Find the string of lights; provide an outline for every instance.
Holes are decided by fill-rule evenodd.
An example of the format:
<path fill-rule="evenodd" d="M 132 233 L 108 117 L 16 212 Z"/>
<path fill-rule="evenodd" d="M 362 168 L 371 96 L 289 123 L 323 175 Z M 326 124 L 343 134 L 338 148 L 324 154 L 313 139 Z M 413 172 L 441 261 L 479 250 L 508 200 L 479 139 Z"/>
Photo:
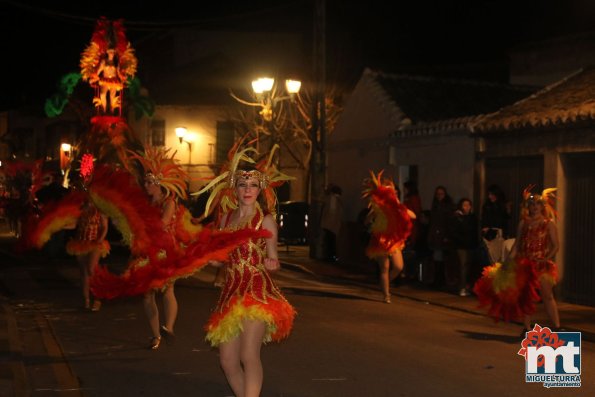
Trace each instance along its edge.
<path fill-rule="evenodd" d="M 159 8 L 157 15 L 136 20 L 133 15 L 141 14 L 149 8 L 137 7 L 132 11 L 121 3 L 115 2 L 110 6 L 92 9 L 94 15 L 88 16 L 71 12 L 65 12 L 61 10 L 48 8 L 44 6 L 30 4 L 9 0 L 1 0 L 0 2 L 20 10 L 40 15 L 48 18 L 80 25 L 94 25 L 98 17 L 97 12 L 104 11 L 103 14 L 114 14 L 107 17 L 120 18 L 124 15 L 131 13 L 130 17 L 123 16 L 128 30 L 165 30 L 186 27 L 202 27 L 227 24 L 241 20 L 249 20 L 269 14 L 278 13 L 296 6 L 303 6 L 304 2 L 296 1 L 286 1 L 260 8 L 254 7 L 245 11 L 192 19 L 163 19 L 168 17 L 163 17 L 163 3 L 155 3 L 155 7 Z M 187 2 L 182 2 L 183 9 L 173 9 L 169 12 L 178 11 L 179 16 L 188 12 Z M 114 9 L 110 12 L 104 12 L 110 8 Z"/>

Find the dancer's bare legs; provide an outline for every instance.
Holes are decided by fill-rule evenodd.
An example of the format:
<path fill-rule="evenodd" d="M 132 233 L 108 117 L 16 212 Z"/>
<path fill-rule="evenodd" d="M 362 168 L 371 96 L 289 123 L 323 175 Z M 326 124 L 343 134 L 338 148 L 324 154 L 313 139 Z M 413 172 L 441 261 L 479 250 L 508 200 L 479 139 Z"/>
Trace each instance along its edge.
<path fill-rule="evenodd" d="M 163 299 L 165 322 L 165 326 L 169 332 L 169 333 L 174 334 L 174 327 L 177 316 L 178 310 L 178 305 L 177 300 L 174 293 L 174 285 L 168 285 L 163 293 Z"/>
<path fill-rule="evenodd" d="M 81 289 L 84 300 L 84 305 L 85 309 L 90 309 L 90 291 L 89 282 L 91 271 L 90 261 L 89 260 L 90 254 L 85 254 L 83 255 L 78 255 L 76 258 L 79 265 L 80 272 L 81 276 Z"/>
<path fill-rule="evenodd" d="M 220 345 L 220 363 L 228 381 L 236 397 L 259 397 L 262 388 L 263 376 L 262 363 L 260 357 L 260 351 L 264 335 L 266 330 L 266 326 L 264 322 L 256 320 L 242 320 L 243 330 L 239 336 L 230 341 Z"/>
<path fill-rule="evenodd" d="M 560 327 L 560 321 L 557 303 L 554 297 L 553 290 L 553 284 L 546 277 L 542 277 L 539 279 L 541 291 L 541 295 L 544 305 L 546 311 L 552 323 L 553 327 L 558 328 Z"/>
<path fill-rule="evenodd" d="M 389 276 L 391 281 L 395 279 L 399 276 L 402 271 L 404 267 L 404 263 L 402 254 L 401 250 L 396 250 L 389 256 L 391 260 L 392 264 L 392 267 Z"/>
<path fill-rule="evenodd" d="M 553 285 L 550 280 L 545 277 L 540 277 L 539 281 L 540 285 L 540 292 L 544 307 L 549 318 L 552 323 L 553 327 L 558 328 L 560 327 L 560 322 L 559 313 L 556 300 L 555 300 L 553 292 Z M 524 325 L 526 330 L 531 330 L 531 320 L 530 316 L 524 315 Z"/>
<path fill-rule="evenodd" d="M 158 308 L 156 303 L 155 294 L 155 290 L 150 290 L 144 294 L 143 305 L 144 303 L 144 308 L 151 330 L 153 338 L 160 340 L 159 319 L 159 315 Z"/>
<path fill-rule="evenodd" d="M 388 256 L 384 257 L 379 261 L 380 271 L 380 276 L 381 286 L 384 296 L 384 303 L 391 303 L 390 282 L 396 278 L 402 272 L 404 265 L 402 254 L 401 250 L 396 250 Z"/>

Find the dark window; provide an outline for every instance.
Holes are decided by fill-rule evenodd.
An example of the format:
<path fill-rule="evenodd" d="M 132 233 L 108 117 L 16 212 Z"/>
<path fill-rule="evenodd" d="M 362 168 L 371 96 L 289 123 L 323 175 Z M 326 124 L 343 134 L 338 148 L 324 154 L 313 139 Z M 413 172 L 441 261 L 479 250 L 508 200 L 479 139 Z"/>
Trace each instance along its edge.
<path fill-rule="evenodd" d="M 151 124 L 151 144 L 154 146 L 165 146 L 165 120 L 153 120 Z"/>
<path fill-rule="evenodd" d="M 216 149 L 215 158 L 216 164 L 224 164 L 227 160 L 227 156 L 228 152 L 233 145 L 234 141 L 234 130 L 232 122 L 227 122 L 217 121 L 216 144 Z"/>

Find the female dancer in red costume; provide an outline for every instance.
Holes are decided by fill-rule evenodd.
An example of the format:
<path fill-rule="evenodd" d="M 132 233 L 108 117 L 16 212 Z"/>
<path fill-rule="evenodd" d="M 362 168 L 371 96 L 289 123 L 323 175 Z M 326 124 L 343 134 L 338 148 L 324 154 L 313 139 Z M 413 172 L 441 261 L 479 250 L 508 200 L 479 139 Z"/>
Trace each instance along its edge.
<path fill-rule="evenodd" d="M 260 395 L 263 379 L 263 371 L 260 355 L 262 342 L 278 341 L 288 336 L 291 330 L 296 312 L 293 307 L 289 304 L 271 278 L 268 272 L 280 269 L 277 253 L 277 225 L 270 209 L 274 209 L 274 203 L 270 199 L 275 194 L 270 187 L 286 178 L 269 164 L 256 168 L 236 170 L 239 159 L 245 157 L 246 149 L 236 155 L 221 187 L 234 192 L 234 196 L 227 195 L 226 202 L 231 202 L 231 210 L 222 215 L 219 225 L 222 230 L 240 230 L 245 228 L 269 230 L 270 234 L 268 238 L 251 239 L 241 244 L 231 253 L 227 262 L 210 262 L 215 266 L 223 266 L 225 271 L 225 282 L 217 305 L 206 325 L 207 334 L 206 339 L 214 346 L 218 346 L 220 353 L 220 363 L 235 396 L 242 397 L 254 397 Z M 262 208 L 258 201 L 263 198 L 265 202 Z M 216 188 L 212 192 L 222 191 Z"/>
<path fill-rule="evenodd" d="M 99 259 L 104 257 L 110 252 L 110 246 L 108 242 L 105 238 L 108 230 L 108 218 L 96 208 L 92 201 L 88 199 L 84 204 L 79 218 L 77 224 L 76 237 L 68 241 L 66 248 L 67 253 L 76 257 L 80 267 L 81 275 L 81 284 L 85 309 L 90 309 L 96 311 L 100 310 L 101 301 L 95 298 L 91 306 L 89 281 L 93 271 L 99 263 Z"/>
<path fill-rule="evenodd" d="M 161 208 L 161 216 L 162 226 L 166 236 L 172 240 L 169 246 L 175 249 L 177 245 L 175 234 L 175 227 L 177 207 L 177 198 L 187 198 L 185 182 L 187 175 L 175 162 L 173 156 L 169 158 L 166 151 L 155 148 L 147 147 L 143 154 L 133 154 L 133 158 L 139 159 L 145 170 L 144 187 L 150 197 L 151 205 Z M 171 340 L 174 335 L 174 327 L 178 311 L 178 304 L 174 292 L 174 280 L 170 280 L 162 290 L 164 310 L 165 324 L 160 326 L 160 318 L 155 296 L 157 291 L 153 288 L 144 293 L 144 307 L 152 333 L 149 348 L 155 350 L 159 348 L 162 335 Z"/>
<path fill-rule="evenodd" d="M 548 200 L 554 190 L 550 189 L 544 195 L 530 195 L 525 199 L 526 216 L 519 222 L 516 241 L 511 250 L 511 256 L 521 263 L 525 263 L 532 267 L 537 277 L 541 298 L 552 325 L 557 330 L 560 326 L 560 319 L 556 301 L 553 292 L 553 287 L 557 281 L 557 267 L 553 260 L 559 248 L 556 224 L 554 220 L 554 212 Z M 523 333 L 531 330 L 530 320 L 533 313 L 524 313 L 523 321 L 525 328 Z"/>
<path fill-rule="evenodd" d="M 412 220 L 416 217 L 414 213 L 401 203 L 396 195 L 395 186 L 391 180 L 382 176 L 383 170 L 376 175 L 370 171 L 371 178 L 365 180 L 364 198 L 369 198 L 369 210 L 367 222 L 371 224 L 371 238 L 365 253 L 368 257 L 378 262 L 380 269 L 380 281 L 385 303 L 391 303 L 390 281 L 396 278 L 403 269 L 403 263 L 402 250 L 412 229 Z M 390 268 L 392 262 L 392 271 Z"/>
<path fill-rule="evenodd" d="M 557 267 L 553 260 L 559 248 L 553 203 L 553 194 L 556 189 L 545 189 L 541 195 L 532 195 L 529 188 L 525 189 L 523 208 L 515 242 L 511 250 L 510 260 L 485 267 L 482 276 L 474 286 L 474 291 L 478 298 L 480 306 L 487 306 L 489 315 L 497 321 L 502 319 L 506 321 L 522 319 L 525 328 L 521 335 L 530 330 L 530 319 L 536 310 L 535 304 L 541 296 L 547 313 L 555 329 L 561 326 L 556 302 L 553 293 L 553 287 L 557 281 Z"/>

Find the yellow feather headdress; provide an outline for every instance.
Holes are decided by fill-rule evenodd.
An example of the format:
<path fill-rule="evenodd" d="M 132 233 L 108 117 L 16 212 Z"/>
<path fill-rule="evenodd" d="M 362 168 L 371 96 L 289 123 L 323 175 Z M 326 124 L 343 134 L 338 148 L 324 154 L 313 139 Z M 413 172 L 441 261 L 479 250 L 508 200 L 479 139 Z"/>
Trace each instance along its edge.
<path fill-rule="evenodd" d="M 528 217 L 529 213 L 528 206 L 532 203 L 539 202 L 543 204 L 544 208 L 544 216 L 550 219 L 554 219 L 557 217 L 557 213 L 555 209 L 555 201 L 556 197 L 555 193 L 557 190 L 557 188 L 546 188 L 542 191 L 541 195 L 531 193 L 531 191 L 535 186 L 533 183 L 524 189 L 523 194 L 523 203 L 521 211 L 521 217 L 524 219 Z"/>
<path fill-rule="evenodd" d="M 145 146 L 144 152 L 136 152 L 128 150 L 131 158 L 138 160 L 144 169 L 145 173 L 145 180 L 163 187 L 166 191 L 167 197 L 171 194 L 183 199 L 187 198 L 186 182 L 189 178 L 187 174 L 175 160 L 175 151 L 169 157 L 170 148 Z"/>
<path fill-rule="evenodd" d="M 225 213 L 238 207 L 238 202 L 234 192 L 234 188 L 238 180 L 245 179 L 254 178 L 259 180 L 261 191 L 266 203 L 266 208 L 269 212 L 274 214 L 277 198 L 273 189 L 294 178 L 282 173 L 273 165 L 272 161 L 275 152 L 279 147 L 275 144 L 268 157 L 257 163 L 250 155 L 257 156 L 258 152 L 254 147 L 247 147 L 240 150 L 239 142 L 230 149 L 228 157 L 228 162 L 223 165 L 220 175 L 216 177 L 199 191 L 192 193 L 192 195 L 199 195 L 211 191 L 205 207 L 204 217 L 208 217 L 214 210 L 218 206 L 223 213 Z M 238 169 L 238 165 L 242 162 L 254 164 L 254 170 L 246 170 Z"/>

